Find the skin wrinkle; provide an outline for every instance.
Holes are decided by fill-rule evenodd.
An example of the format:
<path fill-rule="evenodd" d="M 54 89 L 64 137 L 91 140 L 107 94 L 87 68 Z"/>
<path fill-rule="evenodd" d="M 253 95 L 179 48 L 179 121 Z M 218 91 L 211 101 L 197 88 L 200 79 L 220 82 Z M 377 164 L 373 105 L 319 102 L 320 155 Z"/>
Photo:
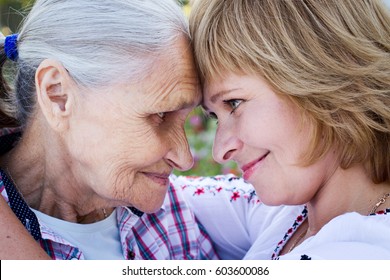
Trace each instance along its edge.
<path fill-rule="evenodd" d="M 194 68 L 193 65 L 186 65 L 182 67 L 185 71 L 181 71 L 177 61 L 170 60 L 167 65 L 163 65 L 167 68 L 164 70 L 168 73 L 172 73 L 166 79 L 162 85 L 159 83 L 153 83 L 150 88 L 146 88 L 144 92 L 151 94 L 154 92 L 161 92 L 157 97 L 154 97 L 155 102 L 153 103 L 160 112 L 167 112 L 198 105 L 200 102 L 200 93 L 199 96 L 199 100 L 197 100 L 195 105 L 192 99 L 188 99 L 188 96 L 183 96 L 183 94 L 173 96 L 170 93 L 176 90 L 178 93 L 187 92 L 193 89 L 193 81 L 198 79 Z M 186 51 L 190 51 L 190 46 L 185 46 Z M 184 59 L 183 55 L 181 55 L 180 59 Z M 199 84 L 196 84 L 197 88 L 199 87 Z M 153 113 L 159 113 L 157 112 L 150 112 Z M 160 58 L 157 62 L 162 59 Z"/>
<path fill-rule="evenodd" d="M 40 210 L 45 213 L 55 213 L 56 217 L 64 218 L 64 219 L 68 217 L 68 215 L 74 216 L 77 221 L 83 221 L 87 215 L 94 212 L 94 210 L 87 210 L 93 208 L 95 201 L 90 198 L 94 197 L 98 195 L 94 190 L 89 189 L 80 183 L 75 185 L 69 178 L 69 182 L 67 185 L 67 189 L 57 188 L 53 188 L 49 187 L 53 184 L 47 183 L 48 188 L 43 189 L 46 191 L 42 194 L 41 203 L 35 208 Z M 55 197 L 55 202 L 52 206 L 48 207 L 46 201 Z M 81 199 L 80 201 L 74 202 L 73 197 L 77 197 Z M 77 205 L 83 205 L 82 209 L 78 208 Z M 74 214 L 74 209 L 78 209 L 77 213 Z M 72 180 L 78 177 L 72 176 Z M 68 196 L 69 193 L 73 194 L 72 196 Z"/>
<path fill-rule="evenodd" d="M 131 181 L 132 174 L 128 170 L 127 164 L 125 163 L 124 163 L 112 170 L 118 170 L 114 173 L 110 175 L 114 177 L 115 178 L 116 176 L 116 179 L 113 186 L 122 185 L 122 181 L 130 187 L 132 184 L 132 179 Z M 126 195 L 125 190 L 120 190 L 116 188 L 115 187 L 112 191 L 113 196 L 121 199 L 125 199 Z M 128 205 L 124 205 L 122 206 L 126 206 Z"/>
<path fill-rule="evenodd" d="M 170 94 L 172 91 L 176 90 L 179 92 L 188 92 L 188 89 L 183 87 L 183 83 L 178 83 L 174 76 L 171 79 L 167 80 L 165 84 L 167 86 L 159 87 L 162 93 L 154 100 L 156 100 L 153 104 L 158 112 L 150 112 L 153 113 L 164 112 L 168 112 L 184 108 L 193 107 L 198 104 L 201 100 L 195 102 L 182 94 L 174 96 Z M 152 86 L 150 92 L 154 92 L 154 88 Z M 195 78 L 193 76 L 192 80 Z"/>
<path fill-rule="evenodd" d="M 160 208 L 165 197 L 168 185 L 153 179 L 149 174 L 170 173 L 174 167 L 181 170 L 187 170 L 192 166 L 193 160 L 184 131 L 184 122 L 190 111 L 200 102 L 201 95 L 191 52 L 184 53 L 190 43 L 181 37 L 170 51 L 170 55 L 162 55 L 147 77 L 138 83 L 130 82 L 108 85 L 104 87 L 87 89 L 66 84 L 66 92 L 73 102 L 63 108 L 68 111 L 66 117 L 60 119 L 59 129 L 55 130 L 48 126 L 46 118 L 51 115 L 40 112 L 49 109 L 50 102 L 39 104 L 30 130 L 25 132 L 25 142 L 21 141 L 11 152 L 10 157 L 16 163 L 10 167 L 9 174 L 19 174 L 17 183 L 23 193 L 29 192 L 26 201 L 36 209 L 54 217 L 73 222 L 85 222 L 95 220 L 94 216 L 99 217 L 102 208 L 121 206 L 133 206 L 146 213 L 153 212 Z M 157 113 L 171 111 L 162 119 L 158 118 Z M 36 150 L 36 158 L 29 158 L 31 150 Z M 175 71 L 169 71 L 169 67 L 174 67 Z M 62 71 L 62 75 L 67 75 L 67 71 Z M 35 141 L 41 135 L 41 141 Z M 67 84 L 70 79 L 63 79 Z M 34 165 L 30 162 L 38 160 Z"/>

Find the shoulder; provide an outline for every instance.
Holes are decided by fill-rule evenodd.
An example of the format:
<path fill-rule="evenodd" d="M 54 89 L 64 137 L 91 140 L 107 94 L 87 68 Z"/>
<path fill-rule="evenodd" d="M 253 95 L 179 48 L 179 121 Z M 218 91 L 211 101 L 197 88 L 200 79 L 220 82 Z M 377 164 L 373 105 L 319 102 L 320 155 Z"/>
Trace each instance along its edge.
<path fill-rule="evenodd" d="M 299 246 L 291 253 L 295 254 L 288 254 L 285 258 L 301 259 L 301 255 L 312 259 L 331 259 L 335 260 L 342 259 L 390 259 L 390 234 L 383 234 L 390 231 L 390 215 L 364 216 L 357 213 L 346 213 L 335 218 L 327 224 L 313 237 L 307 240 Z"/>
<path fill-rule="evenodd" d="M 390 241 L 390 235 L 384 235 L 383 232 L 388 232 L 390 229 L 390 215 L 363 216 L 355 212 L 347 213 L 334 218 L 329 223 L 325 225 L 317 235 L 322 238 L 328 238 L 332 240 L 344 241 L 353 240 L 368 243 L 375 243 L 375 240 L 385 240 Z M 337 233 L 337 235 L 327 237 L 330 233 Z M 390 248 L 390 242 L 389 244 L 389 250 Z"/>

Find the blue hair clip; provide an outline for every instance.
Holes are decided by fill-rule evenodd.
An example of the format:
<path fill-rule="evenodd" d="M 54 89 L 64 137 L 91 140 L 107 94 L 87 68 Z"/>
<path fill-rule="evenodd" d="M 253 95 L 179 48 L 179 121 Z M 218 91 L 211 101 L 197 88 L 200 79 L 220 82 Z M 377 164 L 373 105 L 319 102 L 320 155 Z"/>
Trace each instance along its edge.
<path fill-rule="evenodd" d="M 18 59 L 18 53 L 17 44 L 18 34 L 13 34 L 5 37 L 4 50 L 6 55 L 10 60 L 15 61 Z"/>

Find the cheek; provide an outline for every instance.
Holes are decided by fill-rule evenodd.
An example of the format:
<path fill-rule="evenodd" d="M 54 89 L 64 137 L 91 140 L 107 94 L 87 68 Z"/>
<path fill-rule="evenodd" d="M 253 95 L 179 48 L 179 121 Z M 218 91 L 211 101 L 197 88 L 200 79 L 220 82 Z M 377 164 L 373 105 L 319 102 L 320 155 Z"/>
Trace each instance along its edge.
<path fill-rule="evenodd" d="M 269 141 L 267 139 L 275 137 L 273 134 L 276 132 L 277 127 L 275 126 L 275 122 L 274 113 L 267 109 L 260 109 L 254 104 L 249 104 L 238 117 L 235 117 L 236 120 L 234 125 L 236 128 L 237 133 L 245 143 L 253 147 L 257 147 L 259 145 L 263 145 L 265 141 Z"/>
<path fill-rule="evenodd" d="M 290 155 L 294 154 L 294 158 L 300 155 L 301 151 L 306 149 L 309 138 L 309 131 L 308 127 L 301 126 L 300 123 L 299 112 L 282 102 L 274 102 L 259 109 L 257 106 L 248 107 L 241 117 L 237 126 L 240 129 L 239 134 L 250 146 L 257 147 L 264 149 L 276 150 L 288 152 Z"/>
<path fill-rule="evenodd" d="M 112 126 L 105 129 L 99 128 L 87 138 L 78 137 L 81 141 L 82 145 L 76 145 L 81 142 L 75 143 L 75 156 L 82 166 L 86 167 L 91 174 L 105 174 L 104 177 L 109 178 L 110 182 L 130 180 L 130 173 L 134 173 L 161 160 L 165 148 L 163 138 L 150 126 L 140 121 L 137 123 L 121 122 L 123 123 L 115 122 Z M 125 182 L 127 186 L 129 182 Z"/>
<path fill-rule="evenodd" d="M 137 132 L 131 138 L 131 142 L 127 145 L 132 145 L 133 149 L 132 157 L 143 164 L 144 166 L 159 162 L 171 151 L 178 152 L 182 150 L 187 150 L 188 144 L 184 129 L 184 122 L 180 118 L 167 118 L 163 123 L 158 124 L 145 122 Z"/>
<path fill-rule="evenodd" d="M 164 140 L 162 140 L 168 144 L 173 141 L 174 142 L 187 142 L 187 140 L 184 128 L 184 122 L 178 121 L 179 122 L 169 124 L 165 127 L 161 129 L 160 134 L 165 134 Z"/>
<path fill-rule="evenodd" d="M 138 133 L 131 134 L 125 139 L 120 144 L 122 148 L 119 154 L 125 154 L 134 165 L 142 166 L 146 166 L 158 161 L 161 159 L 166 151 L 167 142 L 168 142 L 165 136 L 166 132 L 160 133 L 153 129 L 145 129 L 137 131 Z"/>

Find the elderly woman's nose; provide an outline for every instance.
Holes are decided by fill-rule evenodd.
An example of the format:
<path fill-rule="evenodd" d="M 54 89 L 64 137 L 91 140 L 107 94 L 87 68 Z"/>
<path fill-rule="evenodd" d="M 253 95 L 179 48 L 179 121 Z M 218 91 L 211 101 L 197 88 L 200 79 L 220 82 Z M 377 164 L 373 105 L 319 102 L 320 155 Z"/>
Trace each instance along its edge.
<path fill-rule="evenodd" d="M 191 169 L 194 164 L 194 159 L 190 149 L 189 143 L 188 142 L 184 130 L 179 137 L 170 141 L 170 149 L 167 154 L 166 157 L 167 161 L 169 162 L 172 167 L 180 171 L 185 171 Z"/>

